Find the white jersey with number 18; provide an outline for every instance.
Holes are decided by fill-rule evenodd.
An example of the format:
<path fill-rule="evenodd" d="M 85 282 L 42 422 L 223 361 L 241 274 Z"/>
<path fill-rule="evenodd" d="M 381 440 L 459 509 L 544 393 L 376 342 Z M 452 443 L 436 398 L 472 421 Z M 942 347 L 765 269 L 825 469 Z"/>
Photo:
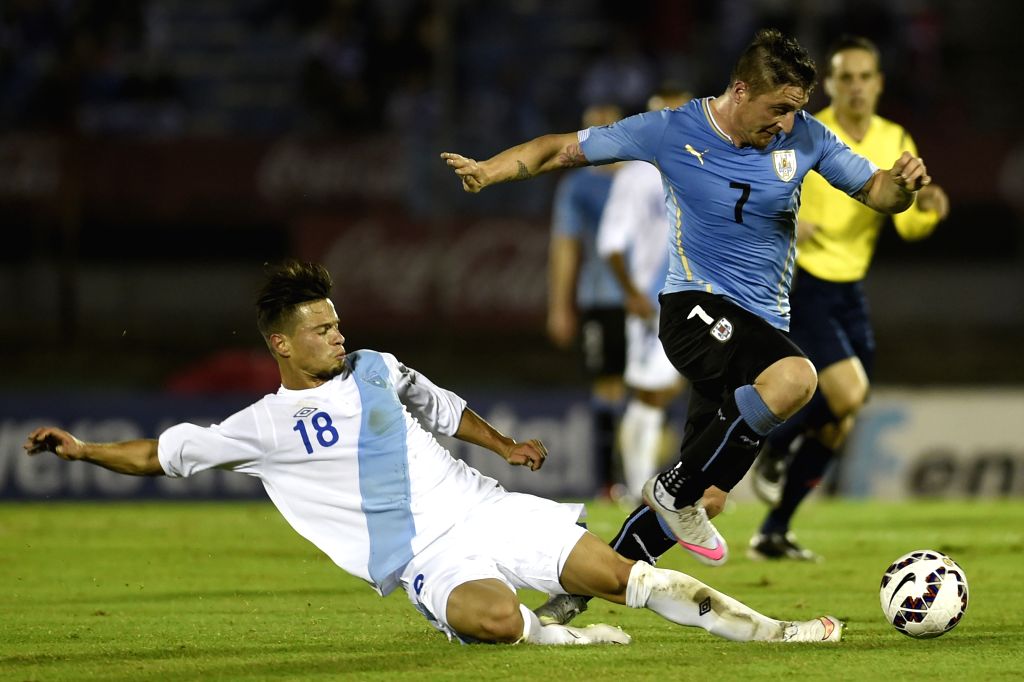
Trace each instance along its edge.
<path fill-rule="evenodd" d="M 348 572 L 371 583 L 383 595 L 396 588 L 401 570 L 415 554 L 469 515 L 476 504 L 506 493 L 497 482 L 454 458 L 436 441 L 432 433 L 452 435 L 458 430 L 466 401 L 399 363 L 392 355 L 365 350 L 348 354 L 346 371 L 314 389 L 298 390 L 281 389 L 208 429 L 187 423 L 174 426 L 160 435 L 158 452 L 161 465 L 168 476 L 188 476 L 209 468 L 229 469 L 260 478 L 270 498 L 291 526 Z"/>

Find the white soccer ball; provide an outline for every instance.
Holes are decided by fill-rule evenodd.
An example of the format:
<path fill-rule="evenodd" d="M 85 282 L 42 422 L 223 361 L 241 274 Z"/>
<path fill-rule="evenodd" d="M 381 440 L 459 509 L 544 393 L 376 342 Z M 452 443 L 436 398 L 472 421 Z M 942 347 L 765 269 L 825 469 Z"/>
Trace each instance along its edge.
<path fill-rule="evenodd" d="M 916 550 L 899 557 L 887 569 L 882 577 L 880 591 L 880 605 L 889 622 L 900 632 L 914 638 L 932 638 L 940 636 L 957 625 L 968 607 L 968 585 L 964 571 L 957 563 L 943 553 L 932 550 Z"/>

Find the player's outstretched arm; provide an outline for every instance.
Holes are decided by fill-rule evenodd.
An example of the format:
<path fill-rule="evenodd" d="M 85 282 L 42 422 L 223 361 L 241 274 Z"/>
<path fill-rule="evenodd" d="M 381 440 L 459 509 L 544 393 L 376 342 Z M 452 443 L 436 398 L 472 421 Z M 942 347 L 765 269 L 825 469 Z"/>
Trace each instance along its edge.
<path fill-rule="evenodd" d="M 905 151 L 889 170 L 880 170 L 875 172 L 856 197 L 868 206 L 877 211 L 888 214 L 902 213 L 912 205 L 917 191 L 930 184 L 931 180 L 923 160 Z"/>
<path fill-rule="evenodd" d="M 502 434 L 490 424 L 467 406 L 463 412 L 458 430 L 454 435 L 459 439 L 488 449 L 498 454 L 510 464 L 526 466 L 535 471 L 541 468 L 547 456 L 547 449 L 540 440 L 534 439 L 521 443 Z"/>
<path fill-rule="evenodd" d="M 30 433 L 23 447 L 30 456 L 43 452 L 52 452 L 62 459 L 70 461 L 86 461 L 123 474 L 146 476 L 165 475 L 158 459 L 156 440 L 136 440 L 111 443 L 85 443 L 66 431 L 55 427 L 41 427 Z"/>
<path fill-rule="evenodd" d="M 581 150 L 576 131 L 571 133 L 545 135 L 507 149 L 485 161 L 477 161 L 456 153 L 444 152 L 440 156 L 462 181 L 463 189 L 471 193 L 477 193 L 490 185 L 516 180 L 524 180 L 549 171 L 588 165 L 588 161 Z"/>

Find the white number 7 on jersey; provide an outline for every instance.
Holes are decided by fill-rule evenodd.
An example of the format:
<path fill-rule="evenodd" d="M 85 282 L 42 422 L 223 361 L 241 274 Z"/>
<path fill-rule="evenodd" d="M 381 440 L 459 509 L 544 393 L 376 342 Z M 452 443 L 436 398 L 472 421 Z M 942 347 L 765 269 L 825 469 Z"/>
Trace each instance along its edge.
<path fill-rule="evenodd" d="M 700 305 L 695 305 L 687 317 L 688 320 L 696 316 L 700 318 L 704 323 L 710 326 L 715 322 Z"/>

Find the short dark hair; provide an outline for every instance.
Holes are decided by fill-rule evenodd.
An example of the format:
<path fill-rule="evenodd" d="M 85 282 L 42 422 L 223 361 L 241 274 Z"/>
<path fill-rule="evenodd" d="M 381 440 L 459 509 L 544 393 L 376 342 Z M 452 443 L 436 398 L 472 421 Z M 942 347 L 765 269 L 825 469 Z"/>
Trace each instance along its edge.
<path fill-rule="evenodd" d="M 731 75 L 731 82 L 743 81 L 749 85 L 751 94 L 755 96 L 786 85 L 798 86 L 809 94 L 813 88 L 816 77 L 816 66 L 814 61 L 796 40 L 786 36 L 776 29 L 761 29 L 741 55 L 736 64 Z"/>
<path fill-rule="evenodd" d="M 847 34 L 844 34 L 831 44 L 826 54 L 825 76 L 829 78 L 832 74 L 832 61 L 836 54 L 845 50 L 858 49 L 863 50 L 871 54 L 875 57 L 876 63 L 880 70 L 881 61 L 880 52 L 876 44 L 866 37 Z"/>
<path fill-rule="evenodd" d="M 326 268 L 318 264 L 288 260 L 279 265 L 267 267 L 267 279 L 257 298 L 257 326 L 264 339 L 268 340 L 271 334 L 282 331 L 289 322 L 297 307 L 304 303 L 328 298 L 332 287 L 332 278 Z"/>

